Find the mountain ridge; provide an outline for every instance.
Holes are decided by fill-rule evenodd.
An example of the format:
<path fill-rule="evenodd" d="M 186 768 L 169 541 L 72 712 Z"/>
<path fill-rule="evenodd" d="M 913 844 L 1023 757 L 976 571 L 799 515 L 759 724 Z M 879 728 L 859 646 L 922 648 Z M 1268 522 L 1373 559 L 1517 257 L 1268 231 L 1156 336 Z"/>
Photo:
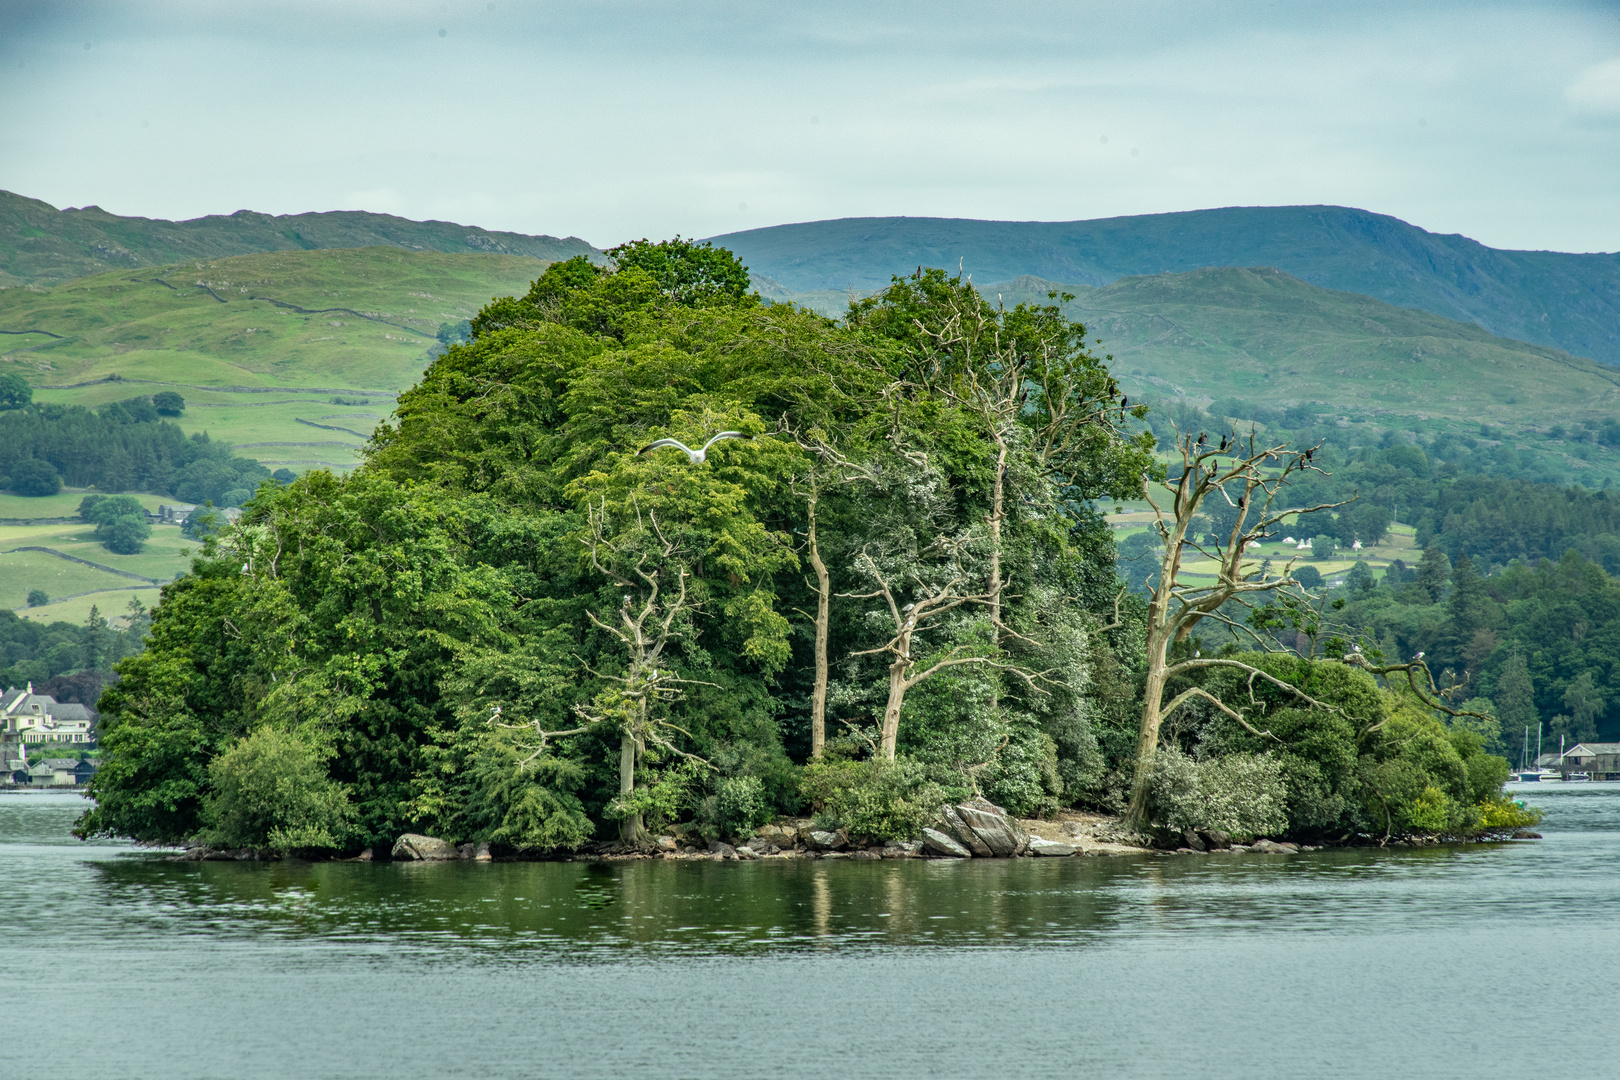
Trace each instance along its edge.
<path fill-rule="evenodd" d="M 114 215 L 96 206 L 59 209 L 42 201 L 0 189 L 0 286 L 49 285 L 105 272 L 271 252 L 388 246 L 410 251 L 519 256 L 548 262 L 580 255 L 597 255 L 596 248 L 576 237 L 532 236 L 434 220 L 419 222 L 397 216 L 359 211 L 337 211 L 276 215 L 247 210 L 180 221 Z"/>
<path fill-rule="evenodd" d="M 1419 308 L 1452 320 L 1476 323 L 1493 334 L 1620 365 L 1620 253 L 1579 254 L 1490 248 L 1461 235 L 1432 233 L 1388 215 L 1335 205 L 1285 207 L 1233 207 L 1064 222 L 1011 222 L 976 219 L 901 217 L 845 218 L 774 226 L 719 235 L 710 239 L 733 250 L 757 275 L 775 280 L 788 292 L 872 292 L 920 265 L 962 269 L 979 281 L 1007 281 L 1022 275 L 1093 286 L 1107 285 L 1123 277 L 1186 272 L 1215 266 L 1273 266 L 1317 287 L 1363 294 L 1400 307 Z"/>

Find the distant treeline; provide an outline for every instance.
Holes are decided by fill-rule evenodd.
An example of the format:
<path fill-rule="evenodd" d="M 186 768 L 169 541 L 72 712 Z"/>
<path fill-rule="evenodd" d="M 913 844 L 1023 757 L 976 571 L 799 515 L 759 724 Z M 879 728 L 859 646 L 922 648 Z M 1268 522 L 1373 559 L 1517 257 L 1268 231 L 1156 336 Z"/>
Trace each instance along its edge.
<path fill-rule="evenodd" d="M 256 461 L 236 456 L 229 444 L 213 442 L 205 433 L 187 437 L 176 423 L 164 419 L 151 398 L 140 397 L 95 408 L 54 404 L 33 404 L 0 413 L 0 475 L 5 487 L 32 494 L 49 493 L 40 487 L 26 491 L 14 480 L 21 475 L 50 486 L 52 476 L 28 461 L 46 462 L 55 473 L 56 483 L 108 492 L 137 491 L 168 492 L 183 502 L 231 505 L 243 502 L 270 472 Z"/>
<path fill-rule="evenodd" d="M 0 678 L 6 685 L 21 688 L 32 684 L 37 692 L 50 694 L 60 701 L 74 701 L 94 707 L 104 685 L 115 678 L 111 669 L 121 658 L 140 652 L 151 620 L 145 607 L 135 601 L 128 612 L 128 625 L 122 629 L 115 628 L 96 610 L 84 624 L 57 622 L 48 624 L 19 617 L 15 612 L 0 607 L 0 657 L 5 669 Z"/>
<path fill-rule="evenodd" d="M 1268 426 L 1260 438 L 1302 446 L 1323 444 L 1314 461 L 1324 472 L 1303 477 L 1291 488 L 1291 501 L 1305 504 L 1355 501 L 1341 510 L 1319 512 L 1292 527 L 1300 536 L 1329 535 L 1345 546 L 1376 542 L 1392 520 L 1414 525 L 1419 548 L 1438 547 L 1453 559 L 1466 552 L 1487 576 L 1517 560 L 1533 564 L 1574 550 L 1612 574 L 1620 574 L 1620 493 L 1570 485 L 1567 473 L 1548 468 L 1548 456 L 1518 449 L 1487 427 L 1477 436 L 1447 433 L 1421 440 L 1406 432 L 1331 425 L 1304 406 L 1275 410 L 1250 410 L 1253 419 Z M 1183 430 L 1208 430 L 1213 437 L 1231 429 L 1233 418 L 1213 414 L 1238 403 L 1216 402 L 1207 413 L 1172 402 L 1154 404 L 1147 420 L 1162 442 L 1170 437 L 1172 421 Z M 1578 434 L 1584 445 L 1620 444 L 1620 423 L 1559 432 L 1566 439 Z"/>

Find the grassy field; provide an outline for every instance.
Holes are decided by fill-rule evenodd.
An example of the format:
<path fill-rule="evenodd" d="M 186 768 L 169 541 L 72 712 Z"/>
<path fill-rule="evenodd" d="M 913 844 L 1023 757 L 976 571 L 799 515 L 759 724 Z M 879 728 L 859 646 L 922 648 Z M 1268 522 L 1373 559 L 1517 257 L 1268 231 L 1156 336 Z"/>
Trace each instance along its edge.
<path fill-rule="evenodd" d="M 92 492 L 83 489 L 65 488 L 55 496 L 27 497 L 0 492 L 0 519 L 25 519 L 74 517 L 83 498 Z M 146 494 L 132 494 L 148 511 L 155 511 L 159 505 L 166 503 L 173 504 L 179 501 L 172 497 Z"/>
<path fill-rule="evenodd" d="M 426 368 L 439 325 L 467 319 L 494 296 L 523 292 L 546 264 L 516 256 L 406 252 L 395 247 L 270 253 L 96 275 L 49 288 L 0 289 L 0 329 L 42 332 L 1 337 L 0 371 L 20 371 L 35 385 L 35 400 L 93 406 L 163 389 L 178 390 L 188 403 L 180 426 L 237 444 L 278 443 L 243 450 L 274 468 L 282 462 L 320 462 L 349 467 L 364 436 L 300 424 L 300 420 L 367 433 Z"/>

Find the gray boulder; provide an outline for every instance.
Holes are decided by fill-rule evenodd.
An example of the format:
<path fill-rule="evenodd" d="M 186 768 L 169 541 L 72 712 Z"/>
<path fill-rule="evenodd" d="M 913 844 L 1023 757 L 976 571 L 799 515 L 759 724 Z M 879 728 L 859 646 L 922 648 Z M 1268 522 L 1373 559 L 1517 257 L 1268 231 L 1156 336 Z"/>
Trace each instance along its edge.
<path fill-rule="evenodd" d="M 971 858 L 973 853 L 946 833 L 930 828 L 924 828 L 922 844 L 927 851 L 938 856 L 954 858 Z"/>
<path fill-rule="evenodd" d="M 1277 842 L 1266 839 L 1259 839 L 1249 846 L 1250 851 L 1265 853 L 1288 854 L 1298 853 L 1299 849 L 1296 844 L 1285 842 Z"/>
<path fill-rule="evenodd" d="M 490 845 L 487 843 L 478 843 L 474 859 L 477 861 L 484 862 L 493 861 Z"/>
<path fill-rule="evenodd" d="M 1228 834 L 1219 830 L 1200 831 L 1199 835 L 1211 851 L 1230 849 L 1232 845 L 1232 837 Z"/>
<path fill-rule="evenodd" d="M 763 826 L 757 830 L 755 838 L 778 848 L 792 848 L 798 841 L 798 834 L 796 829 L 775 823 Z"/>
<path fill-rule="evenodd" d="M 1182 835 L 1183 845 L 1188 848 L 1199 851 L 1203 851 L 1207 849 L 1207 845 L 1196 831 L 1189 829 L 1183 831 Z"/>
<path fill-rule="evenodd" d="M 993 857 L 994 853 L 984 840 L 960 815 L 956 807 L 946 806 L 941 811 L 941 827 L 938 831 L 951 835 L 973 856 L 984 858 Z"/>
<path fill-rule="evenodd" d="M 723 859 L 734 859 L 738 858 L 738 852 L 730 845 L 720 841 L 716 841 L 710 844 L 709 852 Z"/>
<path fill-rule="evenodd" d="M 893 841 L 882 849 L 881 856 L 886 859 L 903 859 L 920 857 L 924 849 L 924 845 L 918 841 Z"/>
<path fill-rule="evenodd" d="M 1028 843 L 1029 837 L 1020 826 L 1006 816 L 1005 811 L 983 799 L 975 799 L 970 802 L 957 805 L 953 808 L 961 820 L 977 835 L 994 857 L 1011 857 L 1022 852 Z"/>
<path fill-rule="evenodd" d="M 1066 857 L 1076 855 L 1077 848 L 1071 844 L 1048 840 L 1038 837 L 1030 837 L 1028 844 L 1029 854 L 1036 856 L 1055 857 Z"/>
<path fill-rule="evenodd" d="M 457 847 L 445 840 L 420 834 L 407 833 L 399 837 L 391 852 L 391 857 L 396 860 L 409 861 L 440 861 L 459 859 L 461 855 Z"/>
<path fill-rule="evenodd" d="M 806 842 L 808 846 L 816 850 L 825 851 L 834 851 L 841 850 L 847 846 L 847 837 L 840 832 L 836 832 L 824 830 L 813 830 L 809 832 Z"/>

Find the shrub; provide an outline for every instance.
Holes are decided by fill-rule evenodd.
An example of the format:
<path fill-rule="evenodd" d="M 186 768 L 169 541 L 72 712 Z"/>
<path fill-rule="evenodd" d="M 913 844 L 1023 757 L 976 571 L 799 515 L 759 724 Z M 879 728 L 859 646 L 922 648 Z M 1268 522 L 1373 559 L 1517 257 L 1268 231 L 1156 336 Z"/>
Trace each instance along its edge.
<path fill-rule="evenodd" d="M 921 763 L 902 757 L 891 763 L 880 759 L 861 761 L 822 761 L 805 767 L 800 789 L 822 823 L 847 829 L 853 837 L 874 840 L 913 839 L 933 820 L 942 804 L 967 794 L 962 790 L 954 790 L 938 783 Z"/>
<path fill-rule="evenodd" d="M 339 848 L 346 841 L 355 815 L 345 788 L 329 779 L 324 766 L 324 753 L 298 734 L 266 725 L 238 741 L 209 765 L 211 789 L 205 800 L 203 840 L 216 846 L 285 852 Z"/>
<path fill-rule="evenodd" d="M 11 489 L 20 495 L 32 497 L 43 497 L 57 494 L 62 486 L 60 474 L 49 462 L 34 458 L 29 458 L 18 462 L 14 467 L 11 474 Z"/>
<path fill-rule="evenodd" d="M 733 836 L 747 835 L 770 819 L 771 809 L 762 781 L 756 776 L 725 777 L 717 784 L 715 813 L 716 823 L 724 835 Z"/>
<path fill-rule="evenodd" d="M 44 606 L 50 602 L 50 598 L 46 591 L 39 589 L 31 589 L 27 595 L 27 606 L 32 607 Z"/>
<path fill-rule="evenodd" d="M 1268 754 L 1234 754 L 1198 762 L 1172 746 L 1161 749 L 1155 758 L 1152 791 L 1157 816 L 1172 830 L 1222 831 L 1241 841 L 1281 832 L 1287 828 L 1286 795 L 1281 763 Z"/>
<path fill-rule="evenodd" d="M 172 391 L 164 391 L 152 395 L 151 402 L 158 413 L 168 416 L 178 416 L 182 414 L 185 408 L 184 398 L 179 393 Z"/>

